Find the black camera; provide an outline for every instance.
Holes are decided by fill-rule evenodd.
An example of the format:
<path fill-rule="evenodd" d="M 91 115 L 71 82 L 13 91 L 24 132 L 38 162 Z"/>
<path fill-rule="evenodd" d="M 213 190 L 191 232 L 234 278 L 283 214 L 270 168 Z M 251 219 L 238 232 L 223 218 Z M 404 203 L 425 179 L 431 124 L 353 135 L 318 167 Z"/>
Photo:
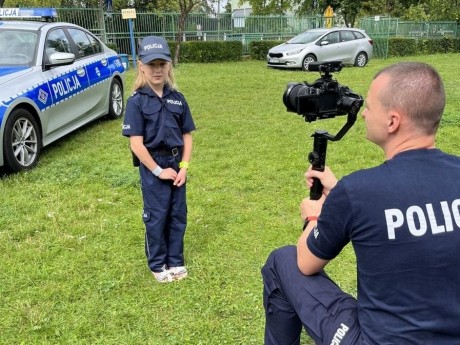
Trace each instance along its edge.
<path fill-rule="evenodd" d="M 324 171 L 326 162 L 327 141 L 339 141 L 352 126 L 356 120 L 358 112 L 363 104 L 363 97 L 354 93 L 346 86 L 340 85 L 337 81 L 332 79 L 331 73 L 341 71 L 344 66 L 341 61 L 332 61 L 321 64 L 317 63 L 311 63 L 307 66 L 309 71 L 320 71 L 321 78 L 310 84 L 306 82 L 300 83 L 289 83 L 287 89 L 283 95 L 283 101 L 288 111 L 294 112 L 303 116 L 306 122 L 311 122 L 317 119 L 325 119 L 332 118 L 338 115 L 348 115 L 346 122 L 336 135 L 332 135 L 324 130 L 316 130 L 312 137 L 314 138 L 313 149 L 308 156 L 308 160 L 312 165 L 312 169 L 320 171 Z M 323 187 L 319 179 L 314 178 L 313 184 L 310 190 L 310 199 L 317 200 L 323 195 Z"/>
<path fill-rule="evenodd" d="M 357 113 L 363 104 L 363 97 L 354 93 L 346 86 L 340 85 L 337 81 L 332 79 L 331 73 L 341 71 L 344 66 L 341 61 L 333 61 L 324 63 L 311 63 L 307 66 L 309 71 L 320 71 L 321 78 L 310 84 L 308 82 L 298 83 L 289 83 L 283 97 L 283 101 L 288 111 L 304 116 L 306 122 L 311 122 L 317 119 L 325 119 L 332 118 L 338 115 L 345 115 L 351 113 Z"/>

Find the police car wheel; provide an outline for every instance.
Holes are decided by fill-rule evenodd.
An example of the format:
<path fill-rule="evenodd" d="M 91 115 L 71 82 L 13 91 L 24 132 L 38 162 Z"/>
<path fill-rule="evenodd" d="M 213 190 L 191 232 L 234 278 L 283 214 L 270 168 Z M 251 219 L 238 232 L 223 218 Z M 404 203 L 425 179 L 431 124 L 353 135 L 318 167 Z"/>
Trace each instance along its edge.
<path fill-rule="evenodd" d="M 123 89 L 120 81 L 116 79 L 113 79 L 110 89 L 109 112 L 109 117 L 113 119 L 120 118 L 123 114 L 124 104 Z"/>
<path fill-rule="evenodd" d="M 42 144 L 39 128 L 36 121 L 30 112 L 24 109 L 15 109 L 10 115 L 5 125 L 4 140 L 3 144 L 5 165 L 8 170 L 12 172 L 17 172 L 30 169 L 36 165 L 38 161 Z"/>

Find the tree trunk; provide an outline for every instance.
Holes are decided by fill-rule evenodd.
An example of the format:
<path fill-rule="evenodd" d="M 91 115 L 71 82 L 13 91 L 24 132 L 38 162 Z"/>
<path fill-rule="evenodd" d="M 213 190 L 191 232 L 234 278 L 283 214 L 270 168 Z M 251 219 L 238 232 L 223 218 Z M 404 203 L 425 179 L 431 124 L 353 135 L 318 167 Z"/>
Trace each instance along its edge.
<path fill-rule="evenodd" d="M 176 39 L 176 47 L 174 56 L 173 63 L 174 66 L 178 64 L 179 60 L 180 52 L 180 45 L 182 38 L 183 33 L 185 29 L 185 25 L 186 19 L 188 13 L 184 12 L 181 12 L 179 19 L 178 31 Z"/>
<path fill-rule="evenodd" d="M 176 48 L 174 56 L 173 63 L 175 66 L 179 62 L 180 50 L 180 45 L 183 33 L 185 31 L 186 19 L 188 15 L 197 4 L 204 0 L 179 0 L 178 2 L 180 9 L 180 13 L 178 27 L 178 32 L 176 40 Z"/>

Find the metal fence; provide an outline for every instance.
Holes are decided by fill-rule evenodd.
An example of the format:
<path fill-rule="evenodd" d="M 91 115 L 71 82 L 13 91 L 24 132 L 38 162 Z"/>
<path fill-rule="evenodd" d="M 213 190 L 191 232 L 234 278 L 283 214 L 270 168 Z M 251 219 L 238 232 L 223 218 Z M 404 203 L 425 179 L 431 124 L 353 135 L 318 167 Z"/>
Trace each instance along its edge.
<path fill-rule="evenodd" d="M 187 16 L 185 27 L 181 37 L 182 41 L 206 40 L 207 41 L 238 40 L 243 43 L 244 53 L 248 53 L 248 44 L 255 40 L 285 40 L 311 28 L 324 27 L 327 22 L 334 26 L 333 18 L 327 18 L 319 16 L 307 17 L 285 16 L 260 16 L 236 17 L 229 14 L 210 15 L 192 13 Z M 122 19 L 121 12 L 113 12 L 107 13 L 100 9 L 68 8 L 57 8 L 60 21 L 71 22 L 86 28 L 101 38 L 104 42 L 116 44 L 120 53 L 130 53 L 129 29 L 127 20 Z M 138 12 L 133 22 L 135 39 L 154 34 L 162 36 L 169 41 L 177 40 L 178 31 L 179 13 L 148 13 Z"/>
<path fill-rule="evenodd" d="M 361 19 L 359 24 L 362 29 L 365 29 L 368 34 L 373 35 L 382 35 L 417 38 L 437 38 L 445 36 L 450 36 L 454 37 L 458 35 L 458 26 L 456 21 L 434 21 L 430 22 L 414 21 L 403 21 L 396 18 L 376 16 Z"/>
<path fill-rule="evenodd" d="M 410 21 L 403 21 L 397 18 L 393 18 L 384 16 L 374 16 L 372 17 L 367 17 L 360 20 L 359 27 L 363 29 L 375 40 L 374 45 L 374 55 L 378 57 L 386 58 L 388 54 L 388 43 L 390 37 L 400 37 L 422 39 L 438 38 L 447 36 L 454 37 L 458 37 L 460 34 L 457 22 L 453 21 L 436 21 L 432 22 Z"/>
<path fill-rule="evenodd" d="M 308 29 L 321 27 L 341 25 L 335 22 L 335 18 L 320 16 L 301 17 L 295 16 L 257 16 L 237 17 L 230 14 L 222 14 L 214 15 L 192 13 L 187 16 L 184 31 L 181 37 L 182 41 L 204 40 L 208 41 L 237 40 L 243 42 L 243 52 L 247 55 L 249 43 L 255 40 L 286 40 Z M 71 8 L 58 8 L 59 20 L 74 23 L 86 28 L 106 42 L 116 44 L 119 53 L 131 54 L 130 36 L 128 20 L 122 19 L 121 12 L 106 12 L 101 9 Z M 373 38 L 378 38 L 395 36 L 425 38 L 439 37 L 447 35 L 454 36 L 460 35 L 456 22 L 409 22 L 383 16 L 374 16 L 360 20 L 358 27 L 362 28 Z M 159 35 L 170 41 L 176 40 L 178 33 L 179 13 L 151 13 L 137 12 L 137 17 L 133 20 L 134 34 L 135 39 L 151 35 Z M 388 39 L 386 44 L 378 43 L 382 46 L 374 47 L 378 56 L 387 57 Z"/>

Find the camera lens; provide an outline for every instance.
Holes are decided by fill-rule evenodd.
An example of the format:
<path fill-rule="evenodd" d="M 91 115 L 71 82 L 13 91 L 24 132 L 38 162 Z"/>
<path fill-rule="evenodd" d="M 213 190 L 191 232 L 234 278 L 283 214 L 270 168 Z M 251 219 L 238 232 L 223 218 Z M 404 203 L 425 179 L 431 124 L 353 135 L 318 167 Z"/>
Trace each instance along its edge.
<path fill-rule="evenodd" d="M 300 115 L 317 115 L 318 109 L 318 102 L 320 95 L 320 90 L 304 83 L 289 83 L 285 92 L 283 96 L 283 101 L 288 111 L 294 112 Z"/>
<path fill-rule="evenodd" d="M 288 111 L 295 112 L 297 112 L 297 102 L 296 100 L 299 93 L 304 88 L 308 88 L 305 84 L 299 83 L 289 83 L 286 90 L 283 95 L 283 102 L 286 107 Z"/>

